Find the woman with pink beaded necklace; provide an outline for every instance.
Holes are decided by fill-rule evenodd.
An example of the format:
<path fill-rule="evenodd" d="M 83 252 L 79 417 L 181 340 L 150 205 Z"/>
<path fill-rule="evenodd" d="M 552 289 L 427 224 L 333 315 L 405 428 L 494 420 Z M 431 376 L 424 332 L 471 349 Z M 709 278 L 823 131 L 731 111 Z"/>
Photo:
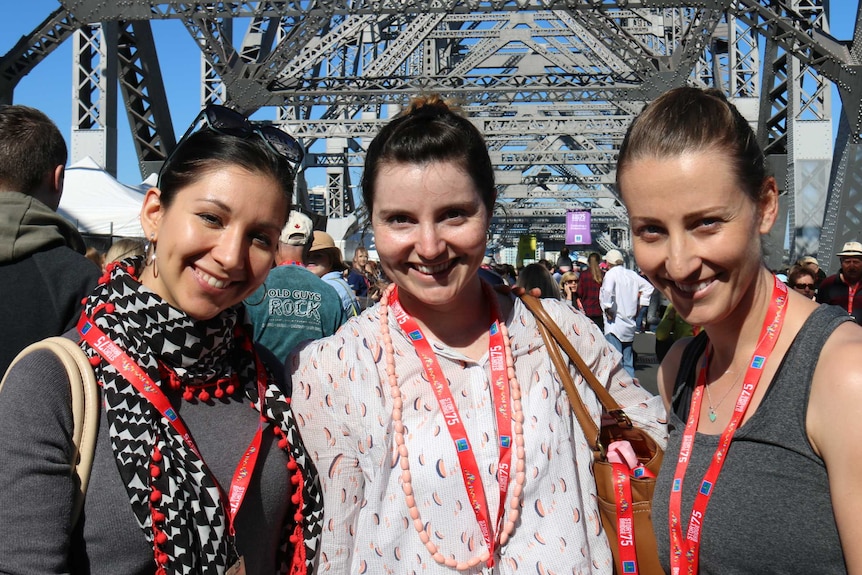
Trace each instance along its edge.
<path fill-rule="evenodd" d="M 306 446 L 320 473 L 325 505 L 319 572 L 416 574 L 552 572 L 613 573 L 612 558 L 596 507 L 591 453 L 545 348 L 533 317 L 519 299 L 492 290 L 477 274 L 485 253 L 487 235 L 496 195 L 492 165 L 484 140 L 473 124 L 436 96 L 417 99 L 379 132 L 368 149 L 362 182 L 363 198 L 370 213 L 380 264 L 393 283 L 376 306 L 351 319 L 336 334 L 296 351 L 287 364 L 293 383 L 293 408 Z M 664 444 L 664 412 L 658 400 L 631 380 L 596 326 L 586 316 L 556 300 L 542 300 L 545 307 L 631 418 Z M 573 368 L 574 379 L 597 423 L 602 407 Z"/>

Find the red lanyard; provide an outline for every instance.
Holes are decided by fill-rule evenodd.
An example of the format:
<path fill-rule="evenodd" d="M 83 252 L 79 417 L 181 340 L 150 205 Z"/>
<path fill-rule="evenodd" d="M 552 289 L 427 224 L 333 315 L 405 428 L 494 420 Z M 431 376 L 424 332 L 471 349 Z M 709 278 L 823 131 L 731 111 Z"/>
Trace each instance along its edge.
<path fill-rule="evenodd" d="M 746 372 L 731 420 L 721 435 L 718 446 L 697 492 L 685 535 L 682 531 L 681 510 L 681 495 L 683 482 L 690 458 L 698 425 L 708 366 L 709 349 L 706 353 L 706 360 L 700 371 L 692 397 L 688 418 L 682 439 L 681 447 L 670 495 L 669 518 L 671 545 L 670 561 L 672 575 L 688 574 L 693 575 L 698 573 L 700 537 L 703 519 L 717 479 L 725 461 L 732 438 L 746 411 L 762 376 L 762 369 L 773 350 L 784 321 L 787 298 L 787 287 L 775 277 L 770 304 L 762 328 L 759 341 Z"/>
<path fill-rule="evenodd" d="M 853 315 L 853 310 L 854 298 L 859 286 L 859 281 L 852 285 L 852 286 L 848 284 L 848 304 L 847 308 L 848 314 Z"/>
<path fill-rule="evenodd" d="M 401 306 L 396 287 L 389 299 L 389 304 L 400 327 L 412 342 L 436 397 L 457 453 L 467 494 L 490 554 L 489 566 L 493 564 L 496 541 L 489 520 L 489 512 L 479 468 L 470 441 L 441 367 L 431 345 L 425 337 L 417 323 Z M 499 458 L 497 474 L 500 495 L 497 522 L 502 518 L 509 484 L 511 457 L 512 429 L 509 380 L 505 359 L 505 346 L 499 325 L 498 313 L 495 308 L 489 333 L 489 355 L 493 396 L 499 441 Z"/>
<path fill-rule="evenodd" d="M 82 313 L 78 326 L 78 330 L 84 340 L 108 362 L 146 399 L 152 404 L 173 427 L 187 445 L 203 463 L 203 458 L 184 422 L 160 388 L 130 356 L 110 339 L 99 327 Z M 214 481 L 219 490 L 222 501 L 226 502 L 230 535 L 235 537 L 235 518 L 250 484 L 260 450 L 264 418 L 262 409 L 266 376 L 261 363 L 255 353 L 255 360 L 257 372 L 258 396 L 261 403 L 261 418 L 255 435 L 236 468 L 226 497 L 218 482 Z"/>
<path fill-rule="evenodd" d="M 631 478 L 639 479 L 652 478 L 656 476 L 642 464 L 638 464 L 634 467 L 630 467 L 629 463 L 613 462 L 612 467 L 614 485 L 616 497 L 618 541 L 622 573 L 629 575 L 639 575 L 634 527 L 634 513 L 631 483 Z"/>

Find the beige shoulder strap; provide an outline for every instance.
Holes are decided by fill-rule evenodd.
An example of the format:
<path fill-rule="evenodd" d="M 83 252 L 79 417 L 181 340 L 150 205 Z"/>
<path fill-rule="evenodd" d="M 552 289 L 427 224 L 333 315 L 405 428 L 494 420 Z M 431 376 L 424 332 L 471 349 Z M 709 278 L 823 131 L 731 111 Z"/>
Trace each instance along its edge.
<path fill-rule="evenodd" d="M 64 365 L 69 378 L 71 389 L 73 424 L 73 440 L 75 451 L 71 464 L 70 473 L 77 476 L 79 488 L 72 509 L 72 524 L 75 524 L 82 508 L 92 465 L 99 422 L 99 391 L 93 370 L 86 355 L 76 343 L 64 337 L 51 337 L 30 345 L 19 353 L 10 365 L 9 370 L 26 355 L 37 350 L 45 349 L 54 353 Z M 0 392 L 5 382 L 5 376 L 0 383 Z"/>

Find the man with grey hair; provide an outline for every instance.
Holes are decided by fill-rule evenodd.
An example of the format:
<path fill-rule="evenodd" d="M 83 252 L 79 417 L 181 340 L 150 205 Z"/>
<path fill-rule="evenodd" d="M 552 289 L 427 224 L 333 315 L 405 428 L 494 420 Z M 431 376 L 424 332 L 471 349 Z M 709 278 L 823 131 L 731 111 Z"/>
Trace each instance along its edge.
<path fill-rule="evenodd" d="M 842 250 L 836 254 L 840 262 L 840 269 L 838 273 L 827 277 L 821 282 L 817 292 L 816 302 L 839 306 L 852 316 L 857 323 L 862 324 L 862 292 L 856 293 L 862 284 L 862 243 L 855 241 L 848 241 L 844 245 Z"/>
<path fill-rule="evenodd" d="M 83 256 L 86 250 L 83 239 L 72 224 L 56 213 L 63 190 L 67 148 L 62 135 L 52 121 L 41 111 L 26 106 L 8 105 L 0 107 L 0 376 L 4 373 L 18 352 L 31 343 L 63 333 L 75 326 L 81 312 L 81 300 L 93 290 L 100 274 L 98 266 Z"/>
<path fill-rule="evenodd" d="M 605 274 L 600 290 L 600 304 L 604 313 L 604 331 L 606 340 L 623 355 L 623 368 L 633 377 L 635 376 L 633 345 L 636 328 L 636 319 L 642 301 L 649 301 L 654 288 L 647 280 L 631 270 L 625 268 L 623 256 L 619 250 L 611 249 L 603 258 L 609 268 Z"/>
<path fill-rule="evenodd" d="M 312 221 L 307 215 L 295 210 L 290 213 L 288 221 L 281 234 L 275 265 L 263 285 L 244 301 L 249 319 L 254 327 L 254 339 L 272 352 L 281 361 L 285 361 L 289 353 L 301 342 L 320 338 L 333 334 L 348 318 L 342 307 L 339 294 L 327 283 L 305 268 L 304 264 L 310 248 L 313 231 Z"/>

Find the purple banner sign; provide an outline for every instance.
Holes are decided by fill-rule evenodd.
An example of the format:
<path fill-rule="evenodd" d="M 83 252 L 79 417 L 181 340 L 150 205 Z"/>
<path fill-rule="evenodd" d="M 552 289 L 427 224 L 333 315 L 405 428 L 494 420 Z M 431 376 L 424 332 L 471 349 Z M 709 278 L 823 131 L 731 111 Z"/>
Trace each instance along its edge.
<path fill-rule="evenodd" d="M 569 210 L 566 214 L 566 237 L 565 241 L 566 245 L 588 245 L 592 243 L 591 234 L 591 213 L 588 211 L 579 211 Z"/>

